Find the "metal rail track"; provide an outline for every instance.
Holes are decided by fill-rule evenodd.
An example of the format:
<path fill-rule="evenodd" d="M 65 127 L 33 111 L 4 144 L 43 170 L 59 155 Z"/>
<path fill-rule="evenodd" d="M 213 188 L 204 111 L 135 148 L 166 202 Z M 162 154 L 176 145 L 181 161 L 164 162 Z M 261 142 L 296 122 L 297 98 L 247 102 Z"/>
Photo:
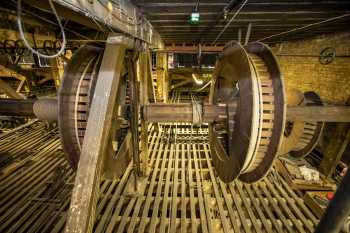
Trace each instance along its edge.
<path fill-rule="evenodd" d="M 134 178 L 131 165 L 121 179 L 116 181 L 106 180 L 101 183 L 100 195 L 97 206 L 96 222 L 94 228 L 94 232 L 249 232 L 294 232 L 313 232 L 318 220 L 305 205 L 302 199 L 276 174 L 268 176 L 258 183 L 251 185 L 243 184 L 238 181 L 228 185 L 220 181 L 216 176 L 211 160 L 206 128 L 198 128 L 198 135 L 187 126 L 176 125 L 176 142 L 165 141 L 166 130 L 150 132 L 149 145 L 151 174 L 143 180 L 143 184 L 135 194 L 128 189 Z M 74 180 L 74 175 L 64 157 L 56 128 L 48 129 L 42 122 L 33 122 L 0 137 L 0 156 L 11 156 L 13 160 L 1 166 L 0 185 L 0 232 L 63 232 L 70 200 L 70 196 Z M 191 140 L 190 134 L 194 138 L 198 140 Z"/>

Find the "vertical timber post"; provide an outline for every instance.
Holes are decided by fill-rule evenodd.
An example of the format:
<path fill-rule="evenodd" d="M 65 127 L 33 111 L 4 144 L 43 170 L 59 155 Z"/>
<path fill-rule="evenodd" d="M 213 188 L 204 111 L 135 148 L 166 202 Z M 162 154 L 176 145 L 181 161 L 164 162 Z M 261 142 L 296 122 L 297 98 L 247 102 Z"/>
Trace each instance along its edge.
<path fill-rule="evenodd" d="M 167 53 L 157 52 L 156 56 L 157 70 L 157 87 L 158 93 L 157 97 L 163 102 L 167 102 L 168 94 L 168 83 L 169 85 L 167 74 L 168 63 L 167 60 Z"/>
<path fill-rule="evenodd" d="M 149 94 L 150 96 L 149 88 L 149 84 L 152 84 L 152 77 L 150 77 L 149 66 L 148 67 L 149 63 L 148 61 L 149 57 L 149 51 L 147 47 L 146 50 L 140 54 L 140 68 L 141 72 L 140 83 L 140 105 L 143 106 L 148 104 L 149 102 Z M 141 151 L 140 155 L 141 165 L 141 169 L 142 175 L 147 175 L 148 171 L 148 143 L 147 145 L 148 137 L 148 123 L 144 121 L 141 121 Z"/>
<path fill-rule="evenodd" d="M 115 101 L 125 54 L 125 46 L 122 44 L 110 43 L 106 43 L 102 61 L 97 81 L 94 95 L 88 121 L 75 181 L 66 228 L 64 232 L 84 233 L 88 233 L 92 232 L 95 219 L 95 212 L 99 190 L 103 157 L 106 146 L 112 119 L 113 108 Z"/>
<path fill-rule="evenodd" d="M 148 48 L 148 51 L 146 53 L 146 67 L 148 83 L 148 93 L 151 102 L 156 102 L 156 96 L 155 89 L 153 84 L 152 69 L 152 57 L 151 52 Z"/>
<path fill-rule="evenodd" d="M 131 140 L 133 160 L 134 170 L 134 174 L 140 177 L 141 171 L 140 163 L 139 144 L 139 133 L 138 129 L 139 123 L 139 113 L 138 115 L 139 109 L 140 97 L 139 92 L 140 94 L 140 87 L 134 62 L 134 53 L 128 53 L 126 61 L 126 64 L 128 71 L 130 89 L 131 111 L 130 125 L 131 133 Z"/>
<path fill-rule="evenodd" d="M 53 59 L 50 59 L 50 64 L 53 68 L 51 72 L 51 75 L 53 80 L 55 84 L 56 89 L 58 90 L 61 82 L 62 76 L 63 78 L 64 68 L 61 59 L 62 58 L 57 58 Z"/>
<path fill-rule="evenodd" d="M 168 102 L 169 88 L 170 84 L 169 80 L 168 65 L 168 56 L 166 52 L 164 55 L 163 66 L 164 70 L 163 77 L 164 83 L 163 94 L 164 102 L 166 103 Z"/>

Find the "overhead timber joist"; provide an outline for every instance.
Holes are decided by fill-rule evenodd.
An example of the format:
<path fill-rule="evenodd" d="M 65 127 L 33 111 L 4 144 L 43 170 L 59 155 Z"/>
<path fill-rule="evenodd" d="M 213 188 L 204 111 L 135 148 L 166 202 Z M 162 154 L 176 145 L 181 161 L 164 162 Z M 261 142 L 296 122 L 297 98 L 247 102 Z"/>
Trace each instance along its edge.
<path fill-rule="evenodd" d="M 107 1 L 90 1 L 68 0 L 54 0 L 55 7 L 59 16 L 98 31 L 121 33 L 128 35 L 133 38 L 139 39 L 147 43 L 157 46 L 160 42 L 159 34 L 153 28 L 149 21 L 144 18 L 139 10 L 132 4 L 128 1 L 120 1 L 111 3 Z M 50 11 L 51 9 L 48 1 L 23 0 L 25 3 L 45 11 Z"/>
<path fill-rule="evenodd" d="M 278 42 L 282 40 L 287 40 L 303 38 L 320 34 L 344 30 L 348 27 L 350 20 L 350 1 L 327 1 L 321 0 L 317 1 L 311 0 L 306 1 L 302 0 L 293 1 L 291 0 L 270 0 L 266 1 L 258 0 L 250 0 L 246 1 L 236 0 L 191 0 L 185 1 L 181 0 L 173 1 L 169 0 L 165 1 L 153 0 L 133 0 L 133 3 L 143 10 L 147 18 L 157 30 L 160 34 L 165 42 L 173 43 L 192 42 L 212 43 L 220 32 L 241 6 L 244 5 L 235 18 L 216 43 L 225 43 L 230 40 L 237 40 L 239 29 L 244 34 L 246 33 L 248 24 L 252 22 L 252 31 L 250 41 L 262 40 L 269 43 Z M 199 24 L 194 25 L 190 24 L 189 20 L 191 12 L 195 11 L 196 5 L 200 15 Z M 229 4 L 233 4 L 233 8 L 227 11 L 223 15 L 223 11 Z M 285 34 L 279 35 L 278 34 L 297 28 L 302 28 L 299 30 Z M 314 24 L 316 25 L 304 28 L 304 26 Z M 276 35 L 268 39 L 272 35 Z"/>

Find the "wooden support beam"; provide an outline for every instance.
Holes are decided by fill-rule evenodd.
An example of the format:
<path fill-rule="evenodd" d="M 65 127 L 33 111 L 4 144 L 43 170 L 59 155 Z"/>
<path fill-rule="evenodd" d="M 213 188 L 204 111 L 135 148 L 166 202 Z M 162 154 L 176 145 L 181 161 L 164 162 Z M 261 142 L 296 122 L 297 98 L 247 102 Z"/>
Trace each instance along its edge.
<path fill-rule="evenodd" d="M 297 107 L 288 107 L 287 114 L 287 119 L 291 121 L 298 120 L 308 121 L 313 122 L 321 121 L 326 122 L 350 122 L 350 107 L 348 106 L 299 106 Z"/>
<path fill-rule="evenodd" d="M 130 114 L 131 116 L 129 121 L 130 125 L 131 135 L 131 145 L 132 151 L 131 149 L 133 160 L 133 167 L 134 173 L 139 177 L 141 173 L 140 160 L 140 155 L 139 150 L 140 152 L 139 141 L 139 117 L 138 112 L 139 114 L 140 92 L 140 86 L 138 80 L 136 69 L 134 62 L 134 53 L 129 52 L 126 58 L 126 66 L 128 71 L 128 75 L 130 94 Z"/>
<path fill-rule="evenodd" d="M 198 46 L 194 45 L 184 45 L 180 46 L 176 45 L 171 45 L 173 46 L 167 46 L 163 49 L 159 50 L 157 50 L 157 52 L 166 53 L 189 53 L 198 53 Z M 223 46 L 212 46 L 202 45 L 201 49 L 202 53 L 219 53 L 223 51 Z"/>
<path fill-rule="evenodd" d="M 49 40 L 51 41 L 56 40 L 56 38 L 54 32 L 50 31 L 47 31 L 47 34 L 37 33 L 35 33 L 35 45 L 41 48 L 42 47 L 45 40 Z M 6 29 L 0 29 L 0 39 L 1 41 L 8 40 L 21 40 L 21 38 L 18 31 L 14 30 Z M 33 35 L 32 33 L 25 32 L 25 36 L 29 43 L 33 46 L 34 46 Z"/>
<path fill-rule="evenodd" d="M 148 50 L 145 51 L 140 53 L 139 59 L 140 71 L 140 96 L 139 101 L 140 105 L 145 105 L 149 103 L 150 95 L 151 97 L 152 92 L 150 92 L 149 88 L 152 83 L 152 78 L 150 77 L 149 68 L 148 57 L 149 59 Z M 144 121 L 141 121 L 141 130 L 140 137 L 141 135 L 140 146 L 140 171 L 142 175 L 147 175 L 149 170 L 148 165 L 149 154 L 148 149 L 148 123 Z"/>
<path fill-rule="evenodd" d="M 145 121 L 152 122 L 188 122 L 192 123 L 195 114 L 201 114 L 201 122 L 207 122 L 205 123 L 211 122 L 222 119 L 227 117 L 227 106 L 225 105 L 219 106 L 215 105 L 205 104 L 202 107 L 202 112 L 194 112 L 194 106 L 190 103 L 178 103 L 174 104 L 158 103 L 153 104 L 149 104 L 143 107 L 143 116 Z M 230 105 L 230 109 L 233 113 L 237 107 L 235 103 L 234 103 Z"/>
<path fill-rule="evenodd" d="M 147 53 L 147 65 L 146 63 L 147 69 L 147 74 L 148 84 L 147 82 L 148 87 L 148 91 L 150 99 L 149 98 L 150 102 L 156 102 L 156 94 L 155 89 L 153 84 L 152 69 L 152 58 L 150 50 L 148 50 Z"/>
<path fill-rule="evenodd" d="M 33 99 L 29 99 L 25 100 L 19 99 L 1 98 L 0 101 L 0 115 L 10 116 L 14 115 L 15 116 L 24 116 L 35 117 L 35 115 L 33 111 L 33 107 L 35 100 Z"/>
<path fill-rule="evenodd" d="M 157 87 L 158 93 L 157 98 L 161 101 L 166 102 L 168 97 L 168 87 L 169 83 L 168 79 L 168 63 L 167 54 L 163 53 L 158 53 L 158 51 L 156 55 L 157 71 Z"/>
<path fill-rule="evenodd" d="M 327 177 L 330 177 L 334 171 L 338 163 L 339 163 L 346 148 L 349 143 L 350 139 L 350 124 L 348 123 L 339 123 L 334 130 L 331 135 L 330 140 L 327 145 L 323 153 L 323 158 L 320 165 L 319 170 L 321 172 Z"/>
<path fill-rule="evenodd" d="M 287 121 L 295 121 L 322 122 L 350 122 L 350 106 L 304 106 L 300 107 L 287 107 Z M 188 121 L 189 117 L 185 116 L 187 111 L 190 116 L 192 113 L 192 109 L 190 108 L 191 104 L 155 104 L 153 105 L 151 104 L 143 107 L 149 114 L 147 120 L 151 122 L 164 121 L 171 122 L 175 122 Z M 209 109 L 217 109 L 212 113 L 219 117 L 223 110 L 227 107 L 223 106 L 209 105 L 209 104 L 204 106 Z M 236 108 L 237 102 L 233 100 L 230 108 Z M 163 116 L 158 118 L 157 114 L 161 114 Z M 204 117 L 202 122 L 208 122 Z M 204 107 L 204 114 L 206 109 Z M 209 119 L 213 120 L 212 118 Z"/>
<path fill-rule="evenodd" d="M 3 81 L 1 83 L 2 88 L 0 87 L 8 96 L 12 98 L 22 99 L 26 98 L 21 94 L 19 93 L 27 79 L 26 77 L 13 70 L 6 67 L 2 65 L 0 65 L 0 77 L 11 77 L 16 79 L 20 81 L 19 85 L 17 86 L 16 90 L 12 89 L 13 88 Z"/>
<path fill-rule="evenodd" d="M 177 83 L 173 85 L 171 85 L 171 90 L 175 89 L 176 88 L 180 87 L 193 82 L 193 80 L 192 79 L 188 79 Z"/>
<path fill-rule="evenodd" d="M 18 99 L 25 99 L 25 96 L 17 92 L 8 84 L 4 81 L 0 79 L 0 90 L 4 92 L 8 97 Z"/>
<path fill-rule="evenodd" d="M 70 20 L 95 30 L 100 31 L 111 31 L 111 27 L 116 31 L 121 32 L 135 38 L 157 45 L 161 40 L 159 35 L 156 30 L 154 30 L 151 24 L 145 19 L 139 20 L 138 16 L 139 14 L 139 9 L 134 6 L 131 2 L 125 1 L 121 4 L 116 4 L 112 3 L 112 11 L 105 3 L 98 1 L 59 0 L 55 0 L 54 2 L 56 10 L 59 16 L 63 17 Z M 47 1 L 25 0 L 25 2 L 40 9 L 51 11 L 50 6 Z"/>
<path fill-rule="evenodd" d="M 91 107 L 78 168 L 76 175 L 75 184 L 72 195 L 69 215 L 65 231 L 67 232 L 84 233 L 92 232 L 95 219 L 95 211 L 99 189 L 102 166 L 103 157 L 107 144 L 107 140 L 109 136 L 109 131 L 111 127 L 113 109 L 117 93 L 125 52 L 125 46 L 121 44 L 106 44 L 102 62 L 96 85 L 95 92 Z"/>

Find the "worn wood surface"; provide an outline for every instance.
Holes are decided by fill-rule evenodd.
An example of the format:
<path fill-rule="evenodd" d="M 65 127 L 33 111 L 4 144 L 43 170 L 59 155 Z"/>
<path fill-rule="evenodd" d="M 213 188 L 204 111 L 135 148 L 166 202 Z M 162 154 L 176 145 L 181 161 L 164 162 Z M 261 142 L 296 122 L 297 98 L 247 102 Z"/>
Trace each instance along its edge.
<path fill-rule="evenodd" d="M 295 107 L 288 107 L 287 114 L 287 120 L 294 121 L 294 120 L 298 120 L 314 122 L 320 121 L 329 122 L 350 122 L 350 107 L 348 106 L 297 106 Z"/>
<path fill-rule="evenodd" d="M 168 135 L 162 130 L 157 132 L 151 127 L 148 140 L 150 151 L 150 174 L 146 179 L 145 188 L 133 196 L 127 189 L 127 184 L 134 179 L 130 165 L 120 180 L 102 180 L 99 184 L 99 193 L 95 214 L 94 232 L 148 232 L 152 229 L 156 232 L 259 232 L 277 233 L 292 232 L 312 232 L 318 220 L 305 205 L 303 199 L 295 193 L 285 181 L 277 176 L 268 176 L 256 184 L 248 185 L 236 181 L 228 185 L 221 182 L 217 177 L 212 163 L 207 136 L 207 129 L 201 128 L 196 135 L 190 129 L 184 125 L 177 129 L 177 143 L 168 143 L 162 139 Z M 0 178 L 0 232 L 63 232 L 66 224 L 71 192 L 73 187 L 74 175 L 65 159 L 61 150 L 57 129 L 47 130 L 42 122 L 36 122 L 0 138 L 0 153 L 3 158 L 5 150 L 16 159 L 18 166 L 9 174 Z M 191 134 L 200 141 L 190 143 Z M 24 151 L 26 156 L 22 157 Z"/>
<path fill-rule="evenodd" d="M 330 141 L 327 144 L 323 152 L 323 158 L 320 165 L 319 170 L 321 172 L 327 177 L 330 177 L 333 173 L 338 163 L 339 163 L 346 148 L 349 143 L 350 139 L 350 124 L 348 123 L 339 123 L 334 130 L 331 135 Z"/>
<path fill-rule="evenodd" d="M 101 168 L 104 154 L 111 125 L 113 108 L 117 94 L 119 79 L 124 57 L 125 49 L 123 45 L 113 44 L 107 44 L 105 50 L 98 78 L 91 108 L 83 145 L 73 191 L 72 196 L 68 221 L 67 220 L 66 232 L 83 233 L 92 232 L 94 223 L 97 199 L 99 191 L 99 186 L 101 175 Z"/>

